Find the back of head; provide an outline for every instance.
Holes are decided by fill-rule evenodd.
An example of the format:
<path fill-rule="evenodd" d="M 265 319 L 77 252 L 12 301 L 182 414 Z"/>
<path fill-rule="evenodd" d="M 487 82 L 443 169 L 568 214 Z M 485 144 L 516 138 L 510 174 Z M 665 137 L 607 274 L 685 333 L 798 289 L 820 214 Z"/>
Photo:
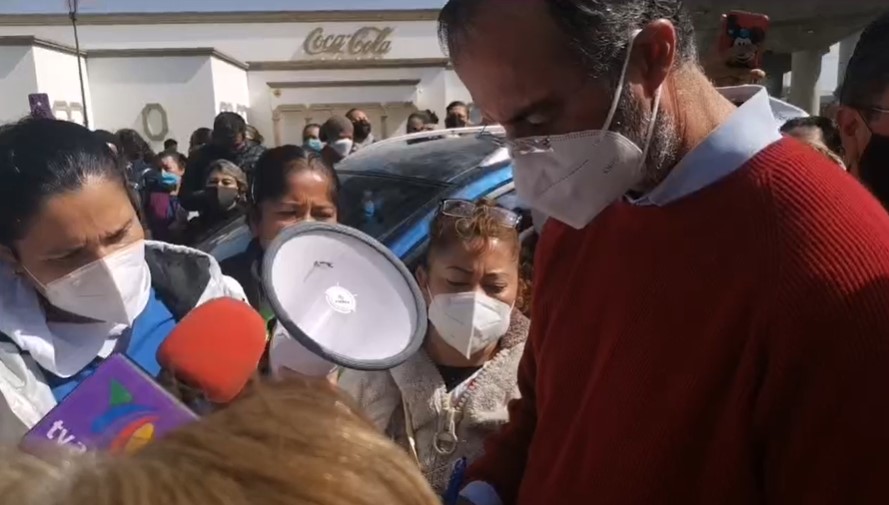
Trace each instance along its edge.
<path fill-rule="evenodd" d="M 209 143 L 212 139 L 212 130 L 206 127 L 202 127 L 195 130 L 190 137 L 189 145 L 190 149 L 194 149 Z"/>
<path fill-rule="evenodd" d="M 122 148 L 122 154 L 125 159 L 129 161 L 135 161 L 140 160 L 147 163 L 153 163 L 156 155 L 146 140 L 136 131 L 132 129 L 120 129 L 116 134 Z"/>
<path fill-rule="evenodd" d="M 18 505 L 343 505 L 435 505 L 438 501 L 411 459 L 358 414 L 349 403 L 324 384 L 299 381 L 264 385 L 226 408 L 146 446 L 140 453 L 107 458 L 83 456 L 64 461 L 44 463 L 28 457 L 4 458 L 0 464 L 0 500 Z"/>
<path fill-rule="evenodd" d="M 354 135 L 354 127 L 351 121 L 344 116 L 333 115 L 321 126 L 320 135 L 320 139 L 324 142 L 332 143 L 341 138 L 352 138 Z"/>
<path fill-rule="evenodd" d="M 110 148 L 100 137 L 83 126 L 70 122 L 53 119 L 27 119 L 20 122 L 0 128 L 0 245 L 9 246 L 21 237 L 29 223 L 30 218 L 37 212 L 43 202 L 51 196 L 78 189 L 92 178 L 109 178 L 125 184 L 125 176 L 122 168 Z"/>
<path fill-rule="evenodd" d="M 840 103 L 849 107 L 865 109 L 877 105 L 877 101 L 889 90 L 889 60 L 886 56 L 886 52 L 889 47 L 889 11 L 874 21 L 862 32 L 852 57 L 849 61 L 840 92 Z"/>
<path fill-rule="evenodd" d="M 213 129 L 213 137 L 222 141 L 229 141 L 241 135 L 246 135 L 247 129 L 247 124 L 244 118 L 239 114 L 232 112 L 222 112 L 215 117 Z"/>
<path fill-rule="evenodd" d="M 839 131 L 835 122 L 829 118 L 822 116 L 809 116 L 790 119 L 781 126 L 781 132 L 795 137 L 799 137 L 805 140 L 821 144 L 832 151 L 839 156 L 843 156 L 843 149 L 842 142 Z M 818 133 L 812 138 L 807 134 L 806 130 L 814 131 Z"/>

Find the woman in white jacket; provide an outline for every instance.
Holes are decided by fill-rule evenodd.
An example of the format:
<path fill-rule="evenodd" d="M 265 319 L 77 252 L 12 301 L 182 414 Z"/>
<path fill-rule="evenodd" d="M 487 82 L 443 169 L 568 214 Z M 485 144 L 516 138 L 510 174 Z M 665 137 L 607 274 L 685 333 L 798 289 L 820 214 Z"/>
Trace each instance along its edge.
<path fill-rule="evenodd" d="M 431 225 L 429 246 L 425 265 L 417 270 L 417 279 L 426 296 L 430 323 L 422 350 L 402 364 L 388 371 L 374 372 L 345 371 L 340 378 L 340 386 L 355 398 L 374 423 L 414 456 L 424 474 L 437 492 L 442 493 L 446 488 L 456 462 L 466 457 L 470 462 L 482 453 L 484 439 L 507 421 L 507 403 L 519 395 L 516 383 L 517 369 L 528 331 L 529 320 L 515 308 L 523 284 L 519 277 L 519 259 L 518 214 L 484 201 L 444 200 Z"/>
<path fill-rule="evenodd" d="M 0 443 L 14 443 L 78 385 L 111 353 L 123 353 L 153 376 L 160 372 L 155 353 L 180 318 L 194 307 L 214 297 L 245 298 L 236 282 L 223 276 L 214 258 L 194 250 L 145 240 L 134 196 L 129 190 L 123 169 L 105 142 L 84 127 L 70 122 L 47 119 L 30 119 L 0 129 Z"/>

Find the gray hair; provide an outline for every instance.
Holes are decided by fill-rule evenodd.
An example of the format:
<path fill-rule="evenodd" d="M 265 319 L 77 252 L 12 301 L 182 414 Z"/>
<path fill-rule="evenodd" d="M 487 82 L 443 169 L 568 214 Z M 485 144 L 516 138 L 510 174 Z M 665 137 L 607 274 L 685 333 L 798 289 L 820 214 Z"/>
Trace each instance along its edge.
<path fill-rule="evenodd" d="M 607 76 L 617 80 L 627 50 L 630 31 L 642 28 L 649 23 L 658 19 L 669 19 L 677 30 L 677 64 L 696 62 L 697 58 L 694 30 L 691 18 L 684 8 L 682 0 L 544 0 L 550 14 L 567 38 L 567 42 L 591 77 L 597 78 Z M 439 14 L 439 36 L 442 44 L 453 59 L 459 55 L 473 34 L 474 23 L 479 7 L 487 0 L 450 0 Z"/>
<path fill-rule="evenodd" d="M 232 162 L 224 159 L 219 159 L 210 163 L 206 172 L 208 179 L 211 174 L 215 172 L 219 172 L 223 174 L 234 178 L 237 182 L 239 190 L 246 191 L 247 185 L 247 179 L 245 173 L 239 166 Z"/>

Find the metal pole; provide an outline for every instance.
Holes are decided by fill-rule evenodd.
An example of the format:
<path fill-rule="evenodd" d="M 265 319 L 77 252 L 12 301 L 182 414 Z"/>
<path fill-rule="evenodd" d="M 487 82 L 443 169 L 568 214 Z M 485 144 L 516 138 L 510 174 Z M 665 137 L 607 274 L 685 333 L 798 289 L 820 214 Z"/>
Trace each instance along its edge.
<path fill-rule="evenodd" d="M 76 54 L 78 66 L 79 81 L 82 100 L 84 126 L 89 128 L 89 121 L 87 107 L 87 101 L 85 91 L 85 84 L 83 74 L 82 63 L 77 24 L 77 18 L 78 0 L 68 0 L 69 10 L 69 14 L 73 28 Z"/>

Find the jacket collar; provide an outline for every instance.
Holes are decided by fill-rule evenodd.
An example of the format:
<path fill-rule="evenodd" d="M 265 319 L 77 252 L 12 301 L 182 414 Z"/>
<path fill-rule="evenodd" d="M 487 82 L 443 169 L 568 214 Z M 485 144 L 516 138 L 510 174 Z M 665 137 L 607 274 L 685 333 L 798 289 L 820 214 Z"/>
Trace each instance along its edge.
<path fill-rule="evenodd" d="M 446 387 L 437 367 L 429 357 L 425 350 L 421 349 L 404 363 L 391 369 L 389 372 L 401 393 L 402 400 L 413 414 L 412 424 L 415 428 L 435 420 L 443 408 L 443 401 L 446 395 Z M 501 341 L 501 347 L 497 354 L 485 365 L 486 367 L 508 353 L 516 347 L 524 344 L 527 339 L 530 324 L 530 320 L 517 310 L 513 310 L 509 328 Z"/>

